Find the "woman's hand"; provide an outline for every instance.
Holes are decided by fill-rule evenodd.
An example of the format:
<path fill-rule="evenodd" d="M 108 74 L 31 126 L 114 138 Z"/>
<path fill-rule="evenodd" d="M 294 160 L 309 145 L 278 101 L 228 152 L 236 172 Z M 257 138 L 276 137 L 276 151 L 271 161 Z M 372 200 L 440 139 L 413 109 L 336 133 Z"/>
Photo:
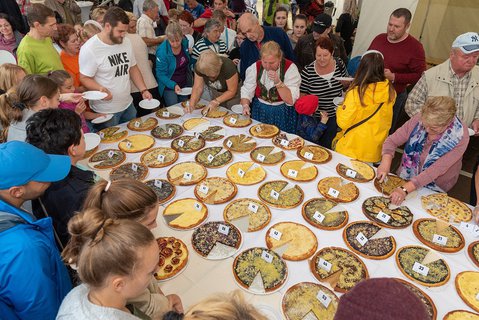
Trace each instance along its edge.
<path fill-rule="evenodd" d="M 233 59 L 233 63 L 236 65 L 239 65 L 240 61 L 240 59 Z"/>
<path fill-rule="evenodd" d="M 184 108 L 186 112 L 187 113 L 191 113 L 195 108 L 195 106 L 193 104 L 191 98 L 188 102 L 187 100 L 185 104 L 186 106 Z"/>
<path fill-rule="evenodd" d="M 377 179 L 378 179 L 381 184 L 389 173 L 390 171 L 390 170 L 389 166 L 387 166 L 383 161 L 377 169 Z"/>
<path fill-rule="evenodd" d="M 205 114 L 207 114 L 210 110 L 214 110 L 218 108 L 220 104 L 217 99 L 213 99 L 213 100 L 209 102 L 209 103 L 202 113 Z"/>
<path fill-rule="evenodd" d="M 181 89 L 179 85 L 175 85 L 174 90 L 177 95 L 179 95 L 181 93 Z"/>
<path fill-rule="evenodd" d="M 251 112 L 250 107 L 248 104 L 242 104 L 243 108 L 243 115 L 248 116 L 250 116 Z"/>
<path fill-rule="evenodd" d="M 82 98 L 82 94 L 80 93 L 63 93 L 65 94 L 60 94 L 60 101 L 65 102 L 78 103 Z"/>
<path fill-rule="evenodd" d="M 272 80 L 275 85 L 276 85 L 282 81 L 279 79 L 279 75 L 278 75 L 277 71 L 269 70 L 271 71 L 267 71 L 267 75 L 270 80 Z"/>
<path fill-rule="evenodd" d="M 170 308 L 176 312 L 181 314 L 184 313 L 184 308 L 183 308 L 181 300 L 179 296 L 175 294 L 171 294 L 166 296 L 168 299 L 170 306 Z"/>
<path fill-rule="evenodd" d="M 324 125 L 325 124 L 328 122 L 329 117 L 327 113 L 328 112 L 322 111 L 320 112 L 321 116 L 321 121 Z"/>
<path fill-rule="evenodd" d="M 142 98 L 145 100 L 151 100 L 153 97 L 151 93 L 147 90 L 146 90 L 142 92 Z"/>
<path fill-rule="evenodd" d="M 81 100 L 76 106 L 74 111 L 79 115 L 80 115 L 85 111 L 86 107 L 85 101 L 83 100 Z"/>
<path fill-rule="evenodd" d="M 402 189 L 398 187 L 392 191 L 389 197 L 391 201 L 392 204 L 396 205 L 400 205 L 405 199 L 407 195 Z"/>

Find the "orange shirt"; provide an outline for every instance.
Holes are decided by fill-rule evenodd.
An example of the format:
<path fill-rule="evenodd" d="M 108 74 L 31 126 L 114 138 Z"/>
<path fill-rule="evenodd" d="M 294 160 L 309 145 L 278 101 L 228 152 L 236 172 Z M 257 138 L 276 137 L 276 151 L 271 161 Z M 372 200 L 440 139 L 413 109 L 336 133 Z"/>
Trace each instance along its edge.
<path fill-rule="evenodd" d="M 72 76 L 74 85 L 76 88 L 80 86 L 80 82 L 79 61 L 79 55 L 72 56 L 68 54 L 64 51 L 62 50 L 60 54 L 61 61 L 66 71 Z"/>

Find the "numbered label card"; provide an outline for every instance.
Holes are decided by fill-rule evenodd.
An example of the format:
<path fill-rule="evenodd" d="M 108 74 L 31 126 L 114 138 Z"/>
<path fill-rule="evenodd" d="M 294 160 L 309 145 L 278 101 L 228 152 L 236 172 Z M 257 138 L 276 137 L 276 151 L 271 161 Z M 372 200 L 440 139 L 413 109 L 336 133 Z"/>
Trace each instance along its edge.
<path fill-rule="evenodd" d="M 266 251 L 264 250 L 263 249 L 261 257 L 267 262 L 270 263 L 272 263 L 273 259 L 273 256 Z"/>
<path fill-rule="evenodd" d="M 271 190 L 270 195 L 270 196 L 276 200 L 278 200 L 280 194 L 276 191 L 275 190 Z"/>
<path fill-rule="evenodd" d="M 137 128 L 138 128 L 142 125 L 141 124 L 139 121 L 135 121 L 134 123 L 134 127 Z"/>
<path fill-rule="evenodd" d="M 259 207 L 256 203 L 250 202 L 248 206 L 248 208 L 251 212 L 256 213 L 257 213 L 257 212 L 259 208 Z"/>
<path fill-rule="evenodd" d="M 289 169 L 288 172 L 288 176 L 294 178 L 296 178 L 298 174 L 298 171 L 297 170 Z"/>
<path fill-rule="evenodd" d="M 108 153 L 108 157 L 111 158 L 115 155 L 115 152 L 112 150 L 111 149 Z"/>
<path fill-rule="evenodd" d="M 132 147 L 132 143 L 129 141 L 127 141 L 126 144 L 126 148 L 130 149 Z"/>
<path fill-rule="evenodd" d="M 258 154 L 257 156 L 257 160 L 260 162 L 264 162 L 265 158 L 266 157 L 262 154 Z"/>
<path fill-rule="evenodd" d="M 314 156 L 313 153 L 307 152 L 305 152 L 304 157 L 309 160 L 312 160 Z"/>
<path fill-rule="evenodd" d="M 163 117 L 169 118 L 170 117 L 170 113 L 167 111 L 163 111 L 162 114 Z"/>
<path fill-rule="evenodd" d="M 233 144 L 234 143 L 230 140 L 229 139 L 226 143 L 226 146 L 229 148 L 231 148 Z"/>
<path fill-rule="evenodd" d="M 444 236 L 436 234 L 434 234 L 433 237 L 432 241 L 440 245 L 445 246 L 447 243 L 448 238 Z"/>
<path fill-rule="evenodd" d="M 327 194 L 335 198 L 338 198 L 340 193 L 339 191 L 333 188 L 329 188 L 328 192 Z"/>
<path fill-rule="evenodd" d="M 429 271 L 429 268 L 425 266 L 418 262 L 415 262 L 413 266 L 412 270 L 424 276 L 427 276 Z"/>
<path fill-rule="evenodd" d="M 232 124 L 236 124 L 237 123 L 237 119 L 234 117 L 230 117 L 229 123 L 230 122 Z"/>
<path fill-rule="evenodd" d="M 243 178 L 245 174 L 245 171 L 241 169 L 237 169 L 239 170 L 237 172 L 240 177 Z"/>
<path fill-rule="evenodd" d="M 353 170 L 349 169 L 347 169 L 346 174 L 346 176 L 352 178 L 352 179 L 356 178 L 357 172 Z"/>
<path fill-rule="evenodd" d="M 157 157 L 157 160 L 162 163 L 163 163 L 165 159 L 165 155 L 161 154 L 160 153 Z"/>
<path fill-rule="evenodd" d="M 279 231 L 273 228 L 272 228 L 269 233 L 269 236 L 274 239 L 279 241 L 281 239 L 282 233 Z"/>
<path fill-rule="evenodd" d="M 318 211 L 316 211 L 313 216 L 313 218 L 319 222 L 320 223 L 322 223 L 325 218 L 325 216 Z"/>
<path fill-rule="evenodd" d="M 209 154 L 207 158 L 208 162 L 212 162 L 214 160 L 214 156 L 210 154 Z"/>
<path fill-rule="evenodd" d="M 257 125 L 259 126 L 256 126 L 255 131 L 256 129 L 256 132 L 260 133 L 262 130 L 261 125 Z"/>
<path fill-rule="evenodd" d="M 332 299 L 328 296 L 321 290 L 320 290 L 317 295 L 317 298 L 325 308 L 328 308 L 329 304 L 331 303 Z"/>
<path fill-rule="evenodd" d="M 224 235 L 228 235 L 229 233 L 230 227 L 222 224 L 221 223 L 218 227 L 218 232 L 224 234 Z"/>
<path fill-rule="evenodd" d="M 202 209 L 202 207 L 200 203 L 196 202 L 195 201 L 194 207 L 197 211 L 201 211 Z"/>
<path fill-rule="evenodd" d="M 381 221 L 385 223 L 388 223 L 391 218 L 391 216 L 381 211 L 380 211 L 377 216 L 377 218 Z"/>
<path fill-rule="evenodd" d="M 460 228 L 471 233 L 474 233 L 475 225 L 471 223 L 463 222 L 460 223 Z"/>
<path fill-rule="evenodd" d="M 359 232 L 356 237 L 356 240 L 362 245 L 360 246 L 364 246 L 368 241 L 367 237 L 361 232 Z"/>
<path fill-rule="evenodd" d="M 328 272 L 331 270 L 332 266 L 332 264 L 331 263 L 327 261 L 322 258 L 320 258 L 320 260 L 318 262 L 318 267 Z"/>
<path fill-rule="evenodd" d="M 168 131 L 168 135 L 171 136 L 172 136 L 174 132 L 172 128 L 169 128 Z"/>
<path fill-rule="evenodd" d="M 183 179 L 189 181 L 193 178 L 193 175 L 191 173 L 187 172 L 185 172 L 183 176 Z"/>
<path fill-rule="evenodd" d="M 104 139 L 105 135 L 104 132 L 100 132 L 99 135 L 101 139 Z"/>
<path fill-rule="evenodd" d="M 201 137 L 201 133 L 199 132 L 195 132 L 194 137 L 195 135 L 195 138 L 199 139 Z"/>
<path fill-rule="evenodd" d="M 155 187 L 159 188 L 161 189 L 163 185 L 163 182 L 161 180 L 157 179 L 155 179 L 154 182 Z"/>
<path fill-rule="evenodd" d="M 285 147 L 287 147 L 289 145 L 289 141 L 284 139 L 281 139 L 280 144 L 281 145 Z"/>
<path fill-rule="evenodd" d="M 138 165 L 134 163 L 133 162 L 131 167 L 133 171 L 137 172 L 138 169 Z"/>
<path fill-rule="evenodd" d="M 185 143 L 184 141 L 180 139 L 178 142 L 178 146 L 180 147 L 184 147 Z"/>
<path fill-rule="evenodd" d="M 199 188 L 199 191 L 205 194 L 208 194 L 209 188 L 208 186 L 203 184 L 203 186 L 202 184 Z"/>

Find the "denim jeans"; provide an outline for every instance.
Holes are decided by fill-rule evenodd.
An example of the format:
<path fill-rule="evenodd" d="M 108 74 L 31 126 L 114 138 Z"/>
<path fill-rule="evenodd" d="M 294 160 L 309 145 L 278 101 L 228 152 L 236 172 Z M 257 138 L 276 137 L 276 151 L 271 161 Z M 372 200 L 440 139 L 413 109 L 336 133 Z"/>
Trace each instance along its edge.
<path fill-rule="evenodd" d="M 165 88 L 163 95 L 164 100 L 167 107 L 173 105 L 177 104 L 177 103 L 185 101 L 189 99 L 189 96 L 187 96 L 177 95 L 174 90 L 169 89 Z"/>
<path fill-rule="evenodd" d="M 136 116 L 136 110 L 132 102 L 126 109 L 120 112 L 114 113 L 112 118 L 104 123 L 97 124 L 93 125 L 96 130 L 100 130 L 105 128 L 114 126 L 131 120 L 135 118 Z"/>

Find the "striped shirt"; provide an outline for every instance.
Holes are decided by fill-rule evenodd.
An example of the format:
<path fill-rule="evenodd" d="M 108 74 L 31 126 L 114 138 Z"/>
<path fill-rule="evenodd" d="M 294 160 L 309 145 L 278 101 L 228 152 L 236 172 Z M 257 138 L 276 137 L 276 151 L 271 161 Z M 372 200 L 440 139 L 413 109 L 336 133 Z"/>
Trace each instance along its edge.
<path fill-rule="evenodd" d="M 210 49 L 217 53 L 218 54 L 224 54 L 226 55 L 228 50 L 226 45 L 222 40 L 218 40 L 216 43 L 212 43 L 207 39 L 203 37 L 194 44 L 191 55 L 195 62 L 198 59 L 200 54 L 204 51 Z"/>
<path fill-rule="evenodd" d="M 300 88 L 300 92 L 305 94 L 318 96 L 319 100 L 319 104 L 314 116 L 317 117 L 321 117 L 320 111 L 326 111 L 330 117 L 335 116 L 336 112 L 335 109 L 336 107 L 333 102 L 333 98 L 342 96 L 343 90 L 343 86 L 339 81 L 334 78 L 339 77 L 347 77 L 348 75 L 345 67 L 343 63 L 340 59 L 335 58 L 336 65 L 332 77 L 328 79 L 319 75 L 318 74 L 315 69 L 315 61 L 306 66 L 301 73 L 301 78 L 302 80 Z"/>

